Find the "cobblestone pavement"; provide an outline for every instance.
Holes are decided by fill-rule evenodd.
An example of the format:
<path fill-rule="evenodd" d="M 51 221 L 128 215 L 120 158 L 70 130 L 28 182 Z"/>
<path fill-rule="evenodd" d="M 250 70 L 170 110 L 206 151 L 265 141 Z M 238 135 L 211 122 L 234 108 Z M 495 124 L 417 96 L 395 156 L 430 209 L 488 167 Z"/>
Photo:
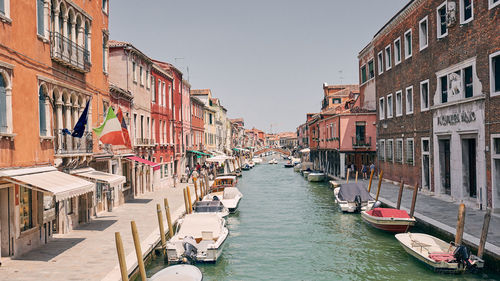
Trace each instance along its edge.
<path fill-rule="evenodd" d="M 419 192 L 416 203 L 415 212 L 415 217 L 433 225 L 447 232 L 455 233 L 459 206 L 459 202 L 451 202 L 444 198 L 440 198 L 423 192 Z M 477 208 L 467 207 L 466 212 L 464 239 L 474 245 L 478 245 L 483 223 L 485 211 Z M 497 215 L 492 215 L 490 222 L 487 240 L 486 250 L 491 252 L 500 258 L 500 217 Z M 385 181 L 382 183 L 379 200 L 392 207 L 396 206 L 397 199 L 399 191 L 399 186 Z M 413 194 L 413 189 L 405 188 L 403 193 L 401 207 L 409 211 Z M 374 178 L 371 190 L 372 196 L 375 197 L 377 189 L 378 179 Z M 368 186 L 368 180 L 361 181 Z"/>
<path fill-rule="evenodd" d="M 127 260 L 127 267 L 132 268 L 136 262 L 135 253 L 131 231 L 130 221 L 135 219 L 142 245 L 143 253 L 159 239 L 159 231 L 156 210 L 156 204 L 161 203 L 164 219 L 163 199 L 168 198 L 173 221 L 181 216 L 185 210 L 184 205 L 183 188 L 187 184 L 179 184 L 176 188 L 163 188 L 143 195 L 114 209 L 108 213 L 102 213 L 90 223 L 82 226 L 76 230 L 64 235 L 55 235 L 53 240 L 39 248 L 32 251 L 17 259 L 2 259 L 2 266 L 0 266 L 0 280 L 100 280 L 104 279 L 115 280 L 119 279 L 118 262 L 114 236 L 117 231 L 121 233 Z"/>

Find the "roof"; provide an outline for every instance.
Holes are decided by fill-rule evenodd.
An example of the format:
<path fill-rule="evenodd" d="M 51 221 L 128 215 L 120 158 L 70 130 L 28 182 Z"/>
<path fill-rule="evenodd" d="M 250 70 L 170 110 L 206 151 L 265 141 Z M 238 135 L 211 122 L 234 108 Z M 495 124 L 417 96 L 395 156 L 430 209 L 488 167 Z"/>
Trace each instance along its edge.
<path fill-rule="evenodd" d="M 392 17 L 379 31 L 375 34 L 373 38 L 374 38 L 381 33 L 382 33 L 382 31 L 396 19 L 397 19 L 399 15 L 409 7 L 415 0 L 410 0 L 407 4 Z"/>
<path fill-rule="evenodd" d="M 178 75 L 182 76 L 183 75 L 182 71 L 181 71 L 173 65 L 167 62 L 160 61 L 155 59 L 151 59 L 153 62 L 157 64 L 161 67 L 165 69 L 170 71 L 174 71 L 178 73 Z"/>
<path fill-rule="evenodd" d="M 132 50 L 134 52 L 141 56 L 150 63 L 152 62 L 151 58 L 150 58 L 145 54 L 133 45 L 131 43 L 123 41 L 109 40 L 108 42 L 108 46 L 111 48 L 124 48 L 124 49 L 128 48 Z"/>
<path fill-rule="evenodd" d="M 211 91 L 210 89 L 191 89 L 191 95 L 208 95 L 212 92 Z"/>

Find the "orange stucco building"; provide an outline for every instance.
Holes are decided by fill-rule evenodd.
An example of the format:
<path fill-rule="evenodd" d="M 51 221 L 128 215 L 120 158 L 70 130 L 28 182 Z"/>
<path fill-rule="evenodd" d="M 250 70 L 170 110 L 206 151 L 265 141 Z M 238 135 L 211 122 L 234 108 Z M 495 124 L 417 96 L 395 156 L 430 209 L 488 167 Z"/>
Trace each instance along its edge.
<path fill-rule="evenodd" d="M 17 256 L 48 241 L 54 232 L 65 233 L 80 223 L 87 222 L 93 214 L 94 202 L 104 200 L 101 194 L 96 194 L 95 183 L 90 176 L 85 179 L 68 173 L 78 168 L 88 167 L 95 153 L 105 152 L 108 148 L 99 146 L 96 138 L 92 136 L 91 129 L 102 122 L 104 113 L 110 103 L 107 69 L 108 1 L 58 0 L 16 1 L 12 0 L 2 0 L 4 9 L 0 11 L 0 236 L 2 256 Z M 64 132 L 71 132 L 86 105 L 90 101 L 87 127 L 81 138 L 74 137 Z"/>

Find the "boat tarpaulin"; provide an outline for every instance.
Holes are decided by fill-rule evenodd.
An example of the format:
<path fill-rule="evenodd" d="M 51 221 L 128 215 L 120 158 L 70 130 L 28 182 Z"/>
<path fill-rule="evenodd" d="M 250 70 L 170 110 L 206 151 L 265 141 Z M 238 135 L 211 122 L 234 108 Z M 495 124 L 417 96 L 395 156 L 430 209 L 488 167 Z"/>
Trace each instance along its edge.
<path fill-rule="evenodd" d="M 395 209 L 391 208 L 375 208 L 372 210 L 370 210 L 372 216 L 390 218 L 388 217 L 397 218 L 410 218 L 410 217 L 406 211 L 402 210 Z"/>
<path fill-rule="evenodd" d="M 353 202 L 356 196 L 359 195 L 361 196 L 361 200 L 364 202 L 368 201 L 373 199 L 366 189 L 360 184 L 356 183 L 345 183 L 347 184 L 342 184 L 339 191 L 339 198 L 344 201 Z"/>
<path fill-rule="evenodd" d="M 114 185 L 125 183 L 126 180 L 124 176 L 117 175 L 93 170 L 95 171 L 90 171 L 81 173 L 77 173 L 79 176 L 108 183 L 113 186 Z"/>
<path fill-rule="evenodd" d="M 94 183 L 88 181 L 78 177 L 63 172 L 57 171 L 54 167 L 54 170 L 44 172 L 18 175 L 10 177 L 14 182 L 26 187 L 40 190 L 40 191 L 54 195 L 56 201 L 60 201 L 85 194 L 94 190 Z"/>
<path fill-rule="evenodd" d="M 161 168 L 161 164 L 150 161 L 136 156 L 129 156 L 125 158 L 139 162 L 143 164 L 148 165 L 154 168 L 153 169 L 153 170 L 157 170 Z"/>
<path fill-rule="evenodd" d="M 211 154 L 206 153 L 194 150 L 188 150 L 186 151 L 192 153 L 197 154 L 203 156 L 211 156 Z"/>

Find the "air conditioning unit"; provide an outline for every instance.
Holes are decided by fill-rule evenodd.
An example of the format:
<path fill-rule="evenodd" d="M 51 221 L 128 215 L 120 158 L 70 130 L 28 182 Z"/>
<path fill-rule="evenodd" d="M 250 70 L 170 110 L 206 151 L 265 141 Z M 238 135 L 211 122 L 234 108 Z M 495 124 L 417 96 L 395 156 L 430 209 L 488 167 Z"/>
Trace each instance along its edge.
<path fill-rule="evenodd" d="M 454 26 L 457 20 L 456 19 L 456 11 L 457 11 L 456 7 L 456 3 L 452 1 L 448 1 L 447 4 L 446 23 L 447 27 L 451 27 Z"/>

